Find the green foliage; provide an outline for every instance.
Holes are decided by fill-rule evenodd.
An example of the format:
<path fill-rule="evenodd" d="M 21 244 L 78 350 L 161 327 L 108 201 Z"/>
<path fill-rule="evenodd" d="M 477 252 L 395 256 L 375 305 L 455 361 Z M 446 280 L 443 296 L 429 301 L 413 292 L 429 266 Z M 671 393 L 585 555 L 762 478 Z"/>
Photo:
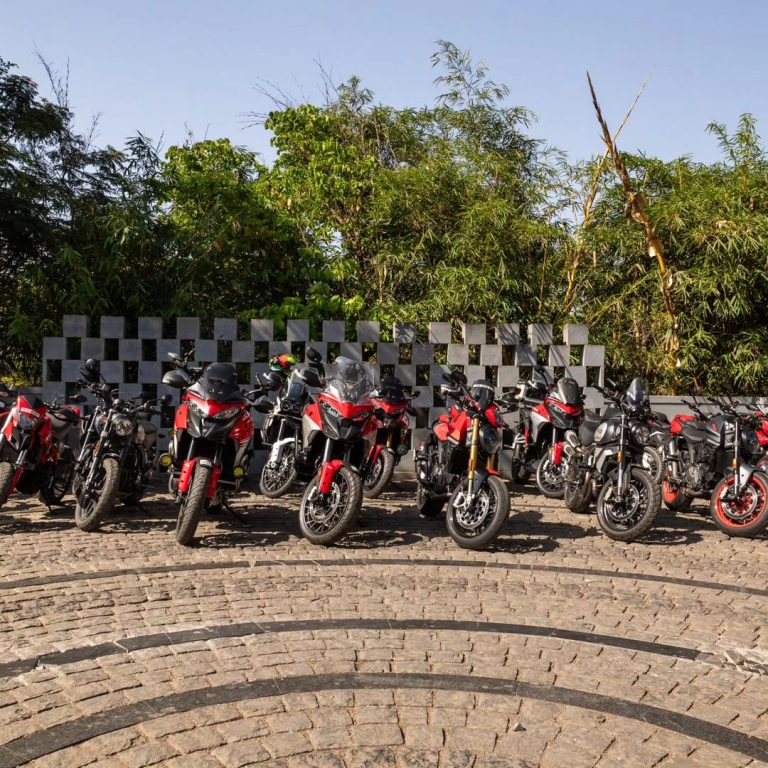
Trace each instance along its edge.
<path fill-rule="evenodd" d="M 385 328 L 393 321 L 588 322 L 594 339 L 605 343 L 616 377 L 647 376 L 656 391 L 678 391 L 693 381 L 714 392 L 731 382 L 743 392 L 768 392 L 768 327 L 762 310 L 768 295 L 768 161 L 753 118 L 745 114 L 733 132 L 715 122 L 708 127 L 724 153 L 721 162 L 705 165 L 686 157 L 670 162 L 639 155 L 623 156 L 634 184 L 648 201 L 648 213 L 663 246 L 674 313 L 666 312 L 655 261 L 649 258 L 642 228 L 627 218 L 625 195 L 611 172 L 593 161 L 576 165 L 529 134 L 535 118 L 523 107 L 508 105 L 509 88 L 490 79 L 488 69 L 451 43 L 440 40 L 432 60 L 438 94 L 433 105 L 397 109 L 380 103 L 355 77 L 330 90 L 327 103 L 282 105 L 265 120 L 278 156 L 271 168 L 225 138 L 170 147 L 164 155 L 140 133 L 121 150 L 96 148 L 74 130 L 64 92 L 55 103 L 41 97 L 35 84 L 0 59 L 0 272 L 6 289 L 0 297 L 0 355 L 29 377 L 37 374 L 41 336 L 57 333 L 62 313 L 127 315 L 272 317 L 280 328 L 292 317 L 308 318 L 318 329 L 323 319 L 378 319 Z M 673 334 L 678 344 L 674 371 L 667 365 L 662 349 Z"/>

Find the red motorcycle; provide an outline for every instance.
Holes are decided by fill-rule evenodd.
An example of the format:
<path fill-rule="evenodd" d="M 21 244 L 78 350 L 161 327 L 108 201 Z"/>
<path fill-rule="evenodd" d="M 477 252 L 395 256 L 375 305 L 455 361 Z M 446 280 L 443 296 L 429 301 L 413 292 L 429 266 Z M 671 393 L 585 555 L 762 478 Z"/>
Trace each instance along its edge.
<path fill-rule="evenodd" d="M 380 387 L 372 395 L 373 403 L 379 416 L 376 443 L 380 448 L 377 458 L 363 482 L 363 495 L 368 498 L 377 498 L 391 480 L 395 468 L 409 449 L 410 429 L 409 415 L 416 415 L 408 403 L 420 394 L 416 391 L 409 395 L 405 393 L 401 382 L 395 376 L 386 376 L 381 379 Z"/>
<path fill-rule="evenodd" d="M 163 384 L 184 390 L 181 404 L 176 411 L 169 452 L 160 457 L 159 463 L 170 471 L 169 486 L 179 503 L 175 539 L 185 546 L 192 543 L 198 525 L 204 511 L 227 506 L 227 494 L 238 491 L 248 471 L 251 454 L 249 446 L 254 433 L 254 423 L 248 411 L 253 403 L 249 396 L 263 393 L 262 389 L 244 394 L 239 387 L 235 367 L 226 363 L 213 363 L 202 369 L 189 367 L 186 360 L 170 354 L 176 368 L 163 375 Z"/>
<path fill-rule="evenodd" d="M 374 387 L 374 373 L 370 364 L 339 357 L 326 367 L 324 380 L 311 368 L 299 372 L 308 387 L 324 387 L 315 401 L 306 406 L 302 418 L 302 445 L 295 462 L 298 477 L 310 480 L 302 499 L 299 520 L 302 533 L 313 544 L 328 545 L 339 539 L 355 521 L 362 503 L 364 481 L 377 461 L 383 447 L 375 443 L 378 429 L 374 403 L 371 397 Z"/>
<path fill-rule="evenodd" d="M 564 495 L 565 464 L 563 460 L 563 453 L 565 436 L 568 431 L 577 431 L 584 417 L 584 401 L 578 384 L 573 378 L 561 378 L 547 394 L 543 402 L 531 409 L 529 420 L 532 443 L 538 447 L 541 456 L 536 469 L 536 479 L 537 487 L 544 496 L 554 499 L 562 499 Z"/>
<path fill-rule="evenodd" d="M 75 467 L 75 458 L 72 450 L 67 444 L 67 435 L 81 420 L 79 408 L 62 404 L 58 398 L 49 404 L 35 396 L 21 394 L 0 383 L 0 400 L 12 400 L 9 410 L 1 415 L 5 417 L 0 428 L 0 506 L 4 505 L 10 494 L 16 491 L 26 494 L 37 494 L 40 501 L 48 506 L 59 504 L 70 489 Z M 78 395 L 70 399 L 78 404 L 85 401 L 84 396 Z"/>
<path fill-rule="evenodd" d="M 508 516 L 510 505 L 509 494 L 497 468 L 497 457 L 502 445 L 502 431 L 504 424 L 501 412 L 494 400 L 494 387 L 486 380 L 478 380 L 468 387 L 466 375 L 455 371 L 445 375 L 446 385 L 440 386 L 444 399 L 453 401 L 449 413 L 442 415 L 433 423 L 431 433 L 421 444 L 415 456 L 418 483 L 417 506 L 422 515 L 429 517 L 438 515 L 448 499 L 446 522 L 449 534 L 463 548 L 482 549 L 495 540 Z"/>

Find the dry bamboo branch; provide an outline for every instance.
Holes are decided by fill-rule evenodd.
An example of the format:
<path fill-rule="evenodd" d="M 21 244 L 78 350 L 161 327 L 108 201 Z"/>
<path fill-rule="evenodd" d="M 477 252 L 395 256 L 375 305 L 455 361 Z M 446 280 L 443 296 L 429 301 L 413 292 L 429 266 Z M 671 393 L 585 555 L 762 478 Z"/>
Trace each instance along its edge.
<path fill-rule="evenodd" d="M 647 214 L 647 200 L 641 192 L 635 191 L 627 169 L 612 137 L 602 113 L 591 78 L 587 71 L 587 77 L 593 104 L 606 148 L 627 200 L 627 209 L 629 216 L 643 227 L 649 255 L 657 260 L 660 276 L 660 286 L 672 331 L 668 345 L 671 367 L 675 367 L 675 353 L 680 344 L 677 337 L 678 325 L 671 294 L 669 276 L 664 258 L 663 247 Z"/>

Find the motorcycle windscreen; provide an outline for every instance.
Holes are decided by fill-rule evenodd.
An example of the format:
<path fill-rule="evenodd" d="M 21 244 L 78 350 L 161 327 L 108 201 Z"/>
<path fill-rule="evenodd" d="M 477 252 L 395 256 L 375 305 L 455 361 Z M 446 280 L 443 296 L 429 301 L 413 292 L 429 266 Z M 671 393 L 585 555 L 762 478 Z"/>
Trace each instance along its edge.
<path fill-rule="evenodd" d="M 644 380 L 637 376 L 630 384 L 625 394 L 625 402 L 632 408 L 640 408 L 647 402 L 646 386 Z"/>
<path fill-rule="evenodd" d="M 580 388 L 575 379 L 571 378 L 562 378 L 557 382 L 556 393 L 557 399 L 566 404 L 573 405 L 577 405 L 581 403 Z"/>
<path fill-rule="evenodd" d="M 188 391 L 204 400 L 216 402 L 241 402 L 245 399 L 238 385 L 236 369 L 231 364 L 223 363 L 213 363 L 206 367 L 200 378 Z"/>
<path fill-rule="evenodd" d="M 341 402 L 356 403 L 370 398 L 372 392 L 375 388 L 375 372 L 371 365 L 365 362 L 357 361 L 344 357 L 338 357 L 333 363 L 326 367 L 327 392 Z"/>

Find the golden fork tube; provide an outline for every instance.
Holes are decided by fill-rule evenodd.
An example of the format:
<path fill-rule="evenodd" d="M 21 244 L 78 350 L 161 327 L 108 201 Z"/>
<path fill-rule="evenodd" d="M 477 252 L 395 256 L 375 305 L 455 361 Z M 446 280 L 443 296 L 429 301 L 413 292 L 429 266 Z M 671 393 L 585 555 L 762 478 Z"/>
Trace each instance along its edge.
<path fill-rule="evenodd" d="M 496 470 L 497 466 L 498 454 L 494 454 L 488 457 L 487 466 L 488 470 Z"/>
<path fill-rule="evenodd" d="M 468 470 L 468 474 L 467 475 L 470 489 L 471 489 L 477 462 L 479 447 L 479 435 L 480 419 L 478 418 L 473 419 L 472 434 Z"/>

